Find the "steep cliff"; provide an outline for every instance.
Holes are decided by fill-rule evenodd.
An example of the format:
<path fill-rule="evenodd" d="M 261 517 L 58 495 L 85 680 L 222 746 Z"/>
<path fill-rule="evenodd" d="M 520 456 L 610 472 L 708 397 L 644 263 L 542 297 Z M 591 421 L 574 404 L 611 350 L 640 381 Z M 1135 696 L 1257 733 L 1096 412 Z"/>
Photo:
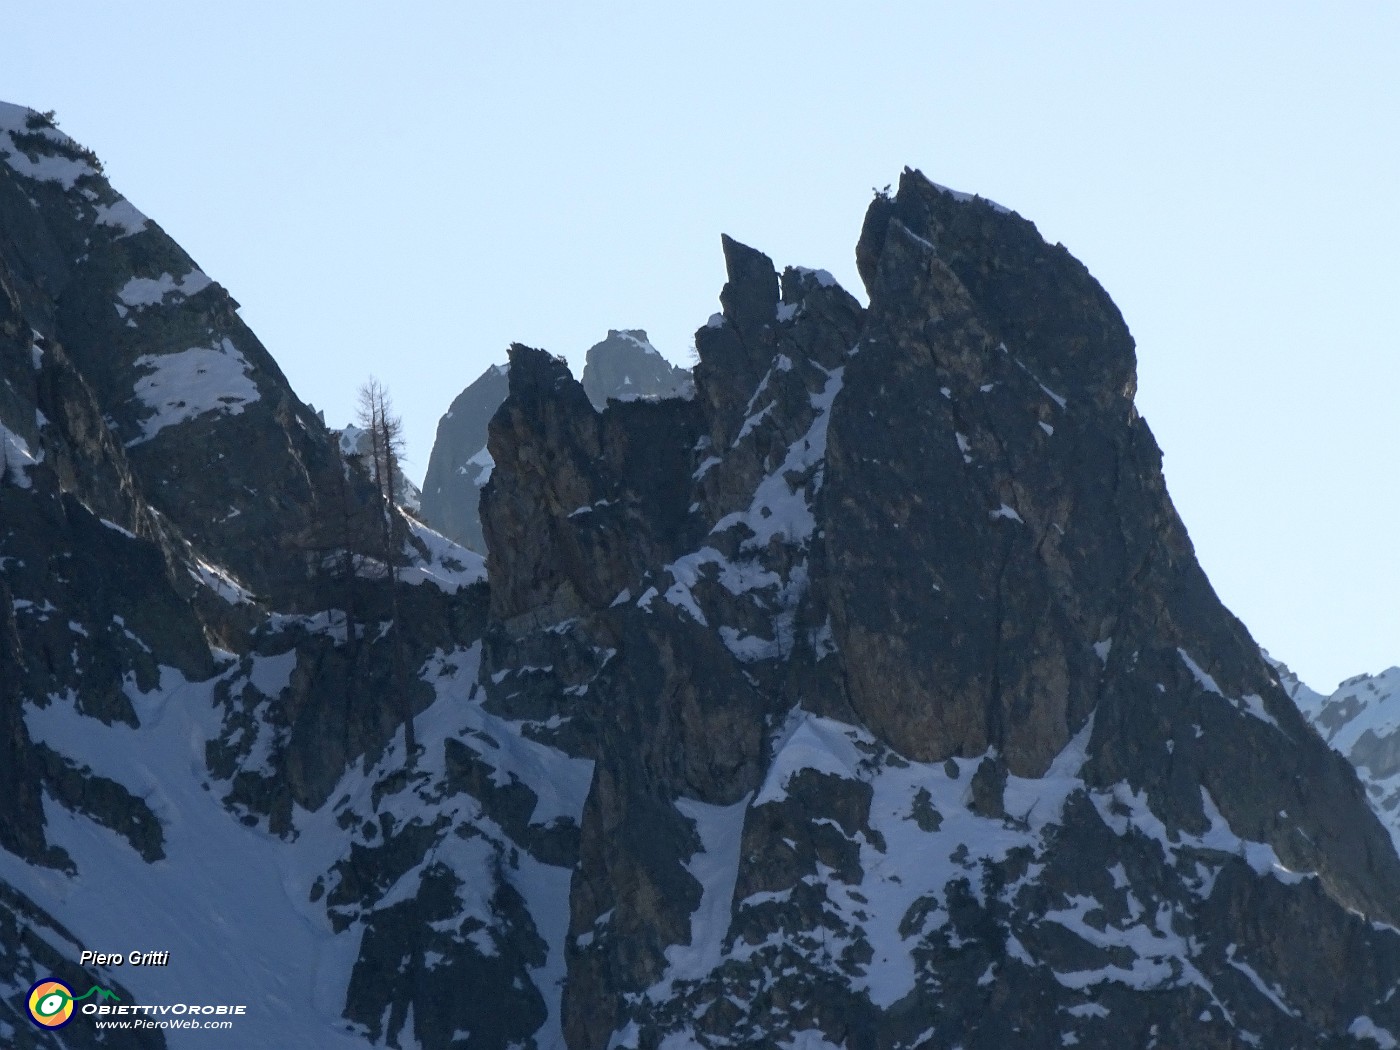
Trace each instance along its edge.
<path fill-rule="evenodd" d="M 868 310 L 819 272 L 788 269 L 780 279 L 767 257 L 728 240 L 724 311 L 698 333 L 695 401 L 593 409 L 559 362 L 520 347 L 512 355 L 511 394 L 491 425 L 495 471 L 483 495 L 494 627 L 483 648 L 493 704 L 520 717 L 563 713 L 570 739 L 591 729 L 595 785 L 585 804 L 572 902 L 566 1032 L 574 1046 L 771 1045 L 817 1031 L 831 1045 L 1176 1045 L 1311 1045 L 1389 1023 L 1386 978 L 1396 964 L 1394 935 L 1358 915 L 1394 923 L 1397 860 L 1349 768 L 1310 731 L 1243 628 L 1214 597 L 1162 485 L 1159 451 L 1133 405 L 1133 342 L 1112 303 L 1078 263 L 1017 216 L 905 173 L 897 196 L 873 203 L 858 251 Z M 1340 978 L 1346 958 L 1364 958 L 1366 976 Z"/>
<path fill-rule="evenodd" d="M 290 837 L 297 807 L 321 809 L 351 762 L 379 757 L 401 725 L 404 705 L 392 702 L 391 652 L 404 651 L 417 663 L 485 612 L 480 559 L 375 503 L 368 480 L 339 454 L 335 438 L 296 397 L 271 358 L 237 316 L 235 303 L 156 226 L 110 188 L 95 159 L 36 112 L 0 105 L 0 707 L 0 1041 L 8 1045 L 60 1045 L 27 1020 L 22 992 L 43 975 L 112 986 L 129 1002 L 235 994 L 264 1003 L 272 993 L 259 954 L 291 973 L 307 960 L 279 950 L 296 909 L 266 905 L 288 897 L 259 827 Z M 86 972 L 75 964 L 82 948 L 163 942 L 184 965 L 171 971 Z M 255 1022 L 244 1035 L 267 1046 L 305 1029 L 290 999 Z M 102 1043 L 90 1021 L 72 1023 L 62 1033 L 63 1046 Z M 386 624 L 388 574 L 402 581 L 402 617 Z M 120 1045 L 158 1045 L 162 1034 L 147 1030 Z M 422 684 L 407 704 L 433 696 Z M 343 988 L 329 1013 L 343 1012 Z"/>

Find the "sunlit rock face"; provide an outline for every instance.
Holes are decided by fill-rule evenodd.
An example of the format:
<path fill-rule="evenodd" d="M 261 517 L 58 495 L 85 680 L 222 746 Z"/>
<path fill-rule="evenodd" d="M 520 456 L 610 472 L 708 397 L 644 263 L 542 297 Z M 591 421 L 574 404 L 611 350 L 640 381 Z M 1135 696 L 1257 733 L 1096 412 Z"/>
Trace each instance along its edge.
<path fill-rule="evenodd" d="M 36 113 L 0 108 L 0 1044 L 105 1046 L 83 1018 L 54 1035 L 23 1015 L 25 990 L 42 977 L 114 988 L 126 1003 L 245 1001 L 240 1046 L 556 1048 L 1273 1047 L 1388 1045 L 1400 1034 L 1400 860 L 1343 751 L 1377 779 L 1393 775 L 1381 676 L 1314 704 L 1217 601 L 1165 492 L 1157 446 L 1133 406 L 1135 351 L 1122 317 L 1082 266 L 1018 215 L 905 172 L 896 194 L 873 201 L 856 251 L 868 306 L 821 270 L 785 267 L 726 237 L 722 309 L 697 331 L 693 376 L 666 366 L 638 330 L 610 332 L 579 382 L 551 352 L 518 345 L 452 407 L 474 427 L 445 458 L 471 502 L 485 559 L 377 499 L 356 459 L 296 396 L 219 287 L 105 183 L 91 158 Z M 161 970 L 80 966 L 82 949 L 137 944 L 172 954 Z M 174 1029 L 132 1037 L 131 1046 L 201 1045 Z"/>

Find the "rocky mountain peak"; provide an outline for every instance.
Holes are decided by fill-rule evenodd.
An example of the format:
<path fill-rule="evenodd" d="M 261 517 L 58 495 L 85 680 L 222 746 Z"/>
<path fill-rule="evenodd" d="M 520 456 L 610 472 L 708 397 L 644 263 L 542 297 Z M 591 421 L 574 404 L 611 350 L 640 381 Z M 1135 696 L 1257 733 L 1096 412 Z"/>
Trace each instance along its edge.
<path fill-rule="evenodd" d="M 0 115 L 0 952 L 0 1041 L 30 1032 L 22 997 L 40 977 L 118 988 L 122 1002 L 246 1001 L 248 1045 L 596 1048 L 1190 1046 L 1391 1045 L 1400 1031 L 1400 860 L 1351 765 L 1305 719 L 1294 696 L 1332 741 L 1389 747 L 1388 677 L 1353 681 L 1324 703 L 1269 661 L 1211 591 L 1165 489 L 1158 446 L 1132 406 L 1134 347 L 1120 315 L 1083 267 L 1014 213 L 905 172 L 896 195 L 872 202 L 857 252 L 868 308 L 821 270 L 785 267 L 726 237 L 722 311 L 697 331 L 693 396 L 594 399 L 559 356 L 520 345 L 460 397 L 443 423 L 423 502 L 478 490 L 486 562 L 398 511 L 290 390 L 221 288 L 102 181 L 94 162 L 34 114 Z M 82 948 L 155 938 L 180 966 L 112 971 L 81 962 Z M 653 358 L 639 329 L 605 339 L 631 362 Z M 174 1029 L 141 1045 L 186 1045 Z"/>
<path fill-rule="evenodd" d="M 928 277 L 917 276 L 922 268 L 908 263 L 922 251 L 937 259 L 953 273 L 995 328 L 987 334 L 1016 349 L 1019 359 L 1046 383 L 1077 402 L 1091 401 L 1104 407 L 1130 408 L 1136 389 L 1134 344 L 1123 319 L 1107 293 L 1062 245 L 1046 245 L 1033 223 L 994 202 L 939 187 L 918 171 L 905 169 L 894 197 L 877 196 L 868 210 L 857 249 L 857 266 L 873 303 L 883 297 L 894 303 L 916 303 L 924 280 L 937 287 L 942 269 L 934 267 Z M 1064 312 L 1049 313 L 1042 304 L 1055 300 Z M 908 280 L 920 282 L 919 287 L 904 286 Z"/>
<path fill-rule="evenodd" d="M 736 327 L 751 332 L 758 333 L 773 322 L 779 298 L 779 281 L 773 262 L 767 255 L 735 240 L 727 235 L 722 235 L 721 242 L 728 279 L 719 294 L 725 320 Z"/>
<path fill-rule="evenodd" d="M 289 601 L 305 580 L 304 552 L 264 541 L 269 533 L 302 534 L 332 507 L 339 459 L 326 428 L 290 389 L 278 366 L 237 314 L 237 304 L 162 231 L 108 185 L 94 156 L 57 130 L 47 116 L 8 105 L 0 114 L 0 148 L 6 177 L 0 188 L 0 243 L 6 267 L 0 274 L 8 309 L 21 311 L 5 323 L 6 333 L 33 357 L 36 367 L 24 377 L 46 420 L 71 429 L 104 459 L 120 448 L 120 465 L 151 509 L 251 590 Z M 13 423 L 31 445 L 41 438 L 31 418 Z M 67 391 L 66 412 L 46 397 L 56 384 Z M 92 410 L 81 423 L 70 415 L 83 400 Z M 117 520 L 131 530 L 137 523 L 125 517 Z"/>
<path fill-rule="evenodd" d="M 590 348 L 587 353 L 585 367 L 581 378 L 584 389 L 592 403 L 601 409 L 609 399 L 664 398 L 687 396 L 691 384 L 688 370 L 670 364 L 650 342 L 644 329 L 609 330 L 606 339 Z"/>
<path fill-rule="evenodd" d="M 528 367 L 491 425 L 495 471 L 483 497 L 495 613 L 508 632 L 487 645 L 487 667 L 553 666 L 507 706 L 563 693 L 568 717 L 616 722 L 592 755 L 604 791 L 585 814 L 581 847 L 614 881 L 575 884 L 584 926 L 606 911 L 617 930 L 669 929 L 674 920 L 615 891 L 637 878 L 661 893 L 655 844 L 681 834 L 674 810 L 747 804 L 737 895 L 787 893 L 817 866 L 765 874 L 760 800 L 812 786 L 801 798 L 864 843 L 875 841 L 855 817 L 883 787 L 887 760 L 968 778 L 967 812 L 1009 826 L 1031 820 L 1072 754 L 1077 787 L 1058 804 L 1057 831 L 1032 834 L 1027 848 L 1053 868 L 1058 850 L 1102 850 L 1105 826 L 1123 850 L 1153 820 L 1168 828 L 1166 842 L 1207 841 L 1220 829 L 1270 852 L 1281 869 L 1313 872 L 1336 907 L 1389 916 L 1400 869 L 1346 766 L 1313 736 L 1244 629 L 1216 600 L 1164 489 L 1157 446 L 1132 405 L 1134 350 L 1123 320 L 1084 268 L 1013 213 L 945 191 L 910 171 L 895 198 L 874 201 L 860 248 L 872 305 L 866 310 L 816 271 L 778 271 L 763 254 L 727 238 L 724 312 L 697 332 L 696 399 L 640 415 L 614 404 L 595 417 L 559 362 L 538 351 L 514 358 L 512 371 Z M 620 972 L 617 957 L 588 950 L 570 962 L 584 989 L 643 988 L 667 972 L 661 951 Z M 623 1007 L 625 995 L 611 1008 L 578 1006 L 571 1038 L 595 1046 L 621 1023 L 676 1024 L 681 1015 Z M 1194 915 L 1200 897 L 1171 857 L 1152 879 L 1159 906 Z M 642 481 L 645 460 L 626 458 L 644 432 L 650 461 L 671 461 L 667 474 L 691 478 L 665 499 Z M 593 840 L 590 827 L 648 826 L 647 847 Z M 745 939 L 732 928 L 703 987 L 714 989 Z M 623 786 L 644 784 L 677 801 L 669 815 Z M 667 748 L 656 747 L 656 728 L 676 718 Z M 609 654 L 602 665 L 577 662 L 580 651 Z M 847 878 L 870 888 L 853 854 Z M 704 678 L 711 699 L 696 705 L 695 678 Z"/>

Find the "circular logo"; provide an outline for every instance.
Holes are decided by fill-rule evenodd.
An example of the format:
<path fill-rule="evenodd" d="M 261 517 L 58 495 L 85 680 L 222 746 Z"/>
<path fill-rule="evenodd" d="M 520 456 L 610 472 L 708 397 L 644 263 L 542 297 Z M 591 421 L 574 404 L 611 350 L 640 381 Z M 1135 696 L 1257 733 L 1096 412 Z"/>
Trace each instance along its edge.
<path fill-rule="evenodd" d="M 35 1024 L 45 1028 L 53 1029 L 63 1027 L 71 1020 L 74 1012 L 74 1004 L 72 990 L 60 981 L 50 978 L 35 983 L 30 989 L 27 1001 L 28 1011 Z"/>

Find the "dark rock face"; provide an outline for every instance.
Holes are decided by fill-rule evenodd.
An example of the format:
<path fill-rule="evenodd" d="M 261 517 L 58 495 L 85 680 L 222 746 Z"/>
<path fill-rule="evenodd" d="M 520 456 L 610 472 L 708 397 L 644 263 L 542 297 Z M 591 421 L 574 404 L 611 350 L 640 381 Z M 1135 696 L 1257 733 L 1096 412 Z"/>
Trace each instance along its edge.
<path fill-rule="evenodd" d="M 825 541 L 834 642 L 843 653 L 855 713 L 905 754 L 929 760 L 999 748 L 1014 774 L 1040 776 L 1094 707 L 1105 702 L 1136 738 L 1096 757 L 1106 776 L 1139 785 L 1166 782 L 1183 760 L 1153 742 L 1171 699 L 1192 693 L 1187 653 L 1210 653 L 1206 670 L 1227 696 L 1260 695 L 1259 716 L 1201 740 L 1198 776 L 1222 804 L 1231 823 L 1262 839 L 1272 817 L 1252 800 L 1334 762 L 1316 748 L 1240 624 L 1219 606 L 1165 493 L 1157 447 L 1133 406 L 1133 343 L 1116 310 L 1086 271 L 1061 248 L 1044 247 L 1031 226 L 982 205 L 966 205 L 915 176 L 905 175 L 897 198 L 872 206 L 857 254 L 872 294 L 869 318 L 832 423 Z M 1254 738 L 1279 734 L 1305 741 L 1287 763 L 1250 761 L 1267 744 Z M 1328 865 L 1293 834 L 1274 843 L 1284 860 L 1309 869 Z M 1309 840 L 1340 835 L 1324 805 L 1300 829 Z M 1358 840 L 1336 843 L 1340 858 L 1367 852 Z M 1340 799 L 1355 790 L 1340 783 L 1328 790 Z M 1194 785 L 1180 799 L 1191 810 Z"/>
<path fill-rule="evenodd" d="M 1394 935 L 1355 919 L 1356 912 L 1393 923 L 1400 866 L 1348 768 L 1311 733 L 1244 629 L 1215 599 L 1164 489 L 1157 446 L 1133 406 L 1134 346 L 1118 312 L 1082 266 L 1020 218 L 905 173 L 898 195 L 872 205 L 857 254 L 871 297 L 866 310 L 819 272 L 775 269 L 764 255 L 727 239 L 724 313 L 698 332 L 695 402 L 656 405 L 670 423 L 617 404 L 597 413 L 561 363 L 538 351 L 513 351 L 510 394 L 489 430 L 496 468 L 482 498 L 493 602 L 483 667 L 509 684 L 514 666 L 538 667 L 527 692 L 484 685 L 495 710 L 567 720 L 559 741 L 595 761 L 573 885 L 564 1030 L 571 1046 L 766 1045 L 815 1029 L 832 1045 L 1103 1045 L 1306 1045 L 1382 1027 L 1387 977 L 1400 962 Z M 1353 950 L 1366 955 L 1373 975 L 1319 995 L 1315 975 Z M 689 486 L 662 494 L 647 470 L 689 466 Z M 1330 931 L 1292 953 L 1294 930 Z M 648 458 L 629 465 L 625 449 L 646 445 Z"/>
<path fill-rule="evenodd" d="M 4 297 L 18 313 L 7 322 L 15 361 L 22 364 L 31 345 L 36 365 L 24 384 L 48 421 L 66 437 L 61 475 L 76 475 L 78 491 L 103 490 L 105 501 L 138 487 L 146 506 L 255 592 L 287 605 L 306 577 L 304 553 L 267 539 L 277 534 L 295 535 L 331 514 L 334 473 L 340 462 L 318 418 L 293 395 L 275 362 L 237 315 L 237 304 L 159 229 L 117 196 L 68 138 L 37 119 L 32 130 L 10 132 L 11 160 L 0 182 L 0 253 L 5 260 Z M 39 178 L 20 175 L 29 156 L 38 157 Z M 101 462 L 93 478 L 79 455 Z M 24 433 L 38 436 L 33 419 L 19 422 Z"/>
<path fill-rule="evenodd" d="M 480 493 L 495 466 L 487 445 L 487 424 L 507 397 L 509 366 L 492 366 L 458 396 L 440 422 L 425 481 L 421 512 L 423 520 L 444 535 L 475 551 L 487 550 L 478 508 Z M 644 330 L 610 330 L 606 339 L 588 349 L 582 387 L 592 405 L 601 411 L 610 399 L 620 401 L 666 399 L 689 396 L 693 388 L 689 372 L 668 363 L 650 343 Z"/>
<path fill-rule="evenodd" d="M 1281 682 L 1306 718 L 1331 747 L 1349 760 L 1356 769 L 1373 808 L 1395 839 L 1400 840 L 1400 668 L 1393 667 L 1377 675 L 1359 675 L 1342 682 L 1332 695 L 1324 696 L 1307 687 L 1284 664 L 1271 660 Z"/>
<path fill-rule="evenodd" d="M 58 1047 L 13 1005 L 37 976 L 111 981 L 75 959 L 113 929 L 156 931 L 176 950 L 228 960 L 226 994 L 260 1005 L 242 1029 L 251 1044 L 607 1048 L 1293 1046 L 1386 1045 L 1400 1030 L 1400 861 L 1350 765 L 1302 717 L 1379 777 L 1395 772 L 1376 681 L 1313 704 L 1217 601 L 1164 490 L 1157 445 L 1133 406 L 1134 350 L 1122 318 L 1084 268 L 1018 216 L 905 173 L 897 195 L 873 202 L 857 249 L 868 308 L 822 271 L 786 268 L 726 237 L 723 311 L 698 331 L 693 393 L 599 402 L 557 357 L 523 345 L 453 406 L 473 426 L 424 492 L 424 511 L 455 476 L 480 492 L 482 559 L 368 497 L 363 479 L 238 320 L 231 301 L 101 179 L 90 158 L 37 115 L 0 107 L 0 1043 Z M 636 332 L 610 334 L 635 386 L 652 358 Z M 131 973 L 130 1002 L 176 994 L 149 974 Z M 74 1027 L 62 1045 L 98 1045 L 96 1029 Z M 451 473 L 482 450 L 477 476 Z"/>
<path fill-rule="evenodd" d="M 129 930 L 156 928 L 137 902 L 145 879 L 97 887 L 131 857 L 144 866 L 178 867 L 210 850 L 208 812 L 294 838 L 296 806 L 321 808 L 354 761 L 379 759 L 402 724 L 400 708 L 389 702 L 389 650 L 400 642 L 413 662 L 479 634 L 486 605 L 478 559 L 398 515 L 389 534 L 402 539 L 400 624 L 385 625 L 384 567 L 369 556 L 384 529 L 365 480 L 340 456 L 334 437 L 291 391 L 270 357 L 237 317 L 236 306 L 163 232 L 110 189 L 93 158 L 39 115 L 0 104 L 0 797 L 0 1044 L 57 1046 L 23 1014 L 23 991 L 43 975 L 119 987 L 125 1002 L 149 1002 L 159 993 L 131 994 L 114 975 L 76 966 L 78 951 L 96 946 L 101 929 L 65 930 L 64 922 L 80 923 L 85 892 L 127 901 Z M 62 1045 L 91 1045 L 101 1032 L 77 1021 L 64 1030 Z M 113 844 L 113 855 L 96 860 L 85 851 L 94 835 Z M 355 608 L 359 637 L 346 645 L 345 609 Z M 165 1045 L 159 1031 L 132 1035 L 132 1046 Z M 408 705 L 430 703 L 433 689 L 419 680 Z M 187 729 L 174 749 L 162 734 L 182 719 Z M 355 571 L 339 572 L 348 551 Z"/>

